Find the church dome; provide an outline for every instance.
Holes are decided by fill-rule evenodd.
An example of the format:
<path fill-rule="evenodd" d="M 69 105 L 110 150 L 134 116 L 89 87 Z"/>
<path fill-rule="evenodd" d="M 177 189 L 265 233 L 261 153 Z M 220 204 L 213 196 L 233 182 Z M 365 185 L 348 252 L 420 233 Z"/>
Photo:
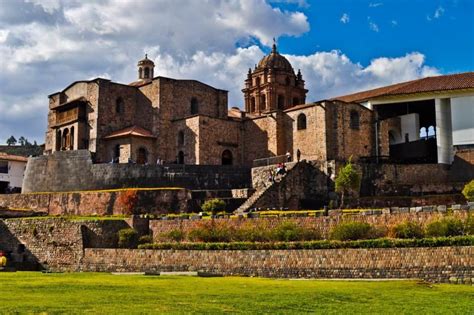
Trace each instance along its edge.
<path fill-rule="evenodd" d="M 262 58 L 258 64 L 258 68 L 261 69 L 267 68 L 272 69 L 284 70 L 293 73 L 294 71 L 289 61 L 283 56 L 278 53 L 277 48 L 275 43 L 274 43 L 270 54 Z"/>
<path fill-rule="evenodd" d="M 143 66 L 147 65 L 154 66 L 154 62 L 152 60 L 148 59 L 147 54 L 145 54 L 145 58 L 141 60 L 138 62 L 138 66 Z"/>

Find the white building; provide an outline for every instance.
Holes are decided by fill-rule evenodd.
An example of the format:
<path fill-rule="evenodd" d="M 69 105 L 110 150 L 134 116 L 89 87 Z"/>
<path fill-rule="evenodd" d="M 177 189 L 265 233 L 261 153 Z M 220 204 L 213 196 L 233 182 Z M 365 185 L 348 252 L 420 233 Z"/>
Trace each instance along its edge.
<path fill-rule="evenodd" d="M 20 192 L 22 186 L 24 173 L 26 166 L 27 162 L 27 158 L 22 156 L 10 155 L 0 152 L 0 193 L 4 193 L 11 189 L 16 192 Z"/>
<path fill-rule="evenodd" d="M 415 142 L 421 143 L 426 139 L 432 139 L 437 163 L 452 164 L 456 148 L 474 148 L 474 72 L 456 74 L 431 77 L 405 82 L 334 98 L 342 101 L 359 103 L 372 110 L 376 113 L 378 121 L 397 118 L 400 122 L 397 127 L 393 127 L 388 130 L 390 145 L 396 151 L 401 151 L 404 144 L 410 151 L 417 147 Z"/>

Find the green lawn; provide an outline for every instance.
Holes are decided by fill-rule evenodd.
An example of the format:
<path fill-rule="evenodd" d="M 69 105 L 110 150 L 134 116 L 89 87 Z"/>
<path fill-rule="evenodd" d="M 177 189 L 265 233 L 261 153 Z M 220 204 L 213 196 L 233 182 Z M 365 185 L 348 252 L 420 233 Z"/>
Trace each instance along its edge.
<path fill-rule="evenodd" d="M 140 313 L 144 314 L 163 313 L 247 313 L 292 314 L 296 313 L 347 314 L 373 313 L 384 314 L 474 314 L 474 287 L 465 285 L 431 285 L 409 281 L 370 282 L 328 281 L 299 281 L 233 277 L 213 278 L 97 274 L 93 273 L 49 274 L 26 272 L 0 273 L 0 313 L 42 313 L 53 314 L 60 313 L 123 314 Z"/>

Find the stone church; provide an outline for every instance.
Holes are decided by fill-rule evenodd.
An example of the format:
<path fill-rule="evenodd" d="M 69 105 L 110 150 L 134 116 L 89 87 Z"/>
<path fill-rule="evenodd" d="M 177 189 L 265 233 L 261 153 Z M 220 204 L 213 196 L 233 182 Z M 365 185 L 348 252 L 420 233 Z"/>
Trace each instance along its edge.
<path fill-rule="evenodd" d="M 294 158 L 299 150 L 302 159 L 321 161 L 344 161 L 351 157 L 356 161 L 386 161 L 405 164 L 416 163 L 453 164 L 457 149 L 471 148 L 474 144 L 472 122 L 463 122 L 463 117 L 472 117 L 474 88 L 474 72 L 425 78 L 307 104 L 305 84 L 302 72 L 295 70 L 274 44 L 270 53 L 262 58 L 253 70 L 249 69 L 242 90 L 245 102 L 244 110 L 234 107 L 228 110 L 228 92 L 195 80 L 178 80 L 154 75 L 154 62 L 146 57 L 138 62 L 138 80 L 129 84 L 123 84 L 100 78 L 72 83 L 62 91 L 50 95 L 45 150 L 46 155 L 57 151 L 86 149 L 92 153 L 95 163 L 122 163 L 155 164 L 159 161 L 165 164 L 185 164 L 253 166 L 271 164 L 284 160 L 284 155 L 290 153 Z"/>
<path fill-rule="evenodd" d="M 236 165 L 249 166 L 256 160 L 282 156 L 289 152 L 294 156 L 299 149 L 302 159 L 321 160 L 343 160 L 351 156 L 357 157 L 373 155 L 372 112 L 358 103 L 348 103 L 335 100 L 306 104 L 305 82 L 300 71 L 296 72 L 288 60 L 278 52 L 277 47 L 273 45 L 272 51 L 259 62 L 255 69 L 249 69 L 244 85 L 245 111 L 235 108 L 228 109 L 228 92 L 195 80 L 178 80 L 154 75 L 154 62 L 146 57 L 138 62 L 138 80 L 127 85 L 100 78 L 72 83 L 62 91 L 49 95 L 48 128 L 46 134 L 46 154 L 57 151 L 87 149 L 93 154 L 96 164 L 105 162 L 152 164 L 159 160 L 166 164 Z"/>

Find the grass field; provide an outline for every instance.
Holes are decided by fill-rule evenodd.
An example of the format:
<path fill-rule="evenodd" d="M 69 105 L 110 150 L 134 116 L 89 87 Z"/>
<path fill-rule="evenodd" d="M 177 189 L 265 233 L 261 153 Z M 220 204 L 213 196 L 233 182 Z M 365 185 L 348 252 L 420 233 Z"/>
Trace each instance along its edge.
<path fill-rule="evenodd" d="M 52 314 L 63 313 L 72 314 L 79 313 L 102 314 L 207 313 L 244 313 L 293 314 L 298 313 L 349 314 L 474 314 L 474 287 L 465 285 L 432 285 L 410 281 L 365 282 L 333 281 L 299 281 L 233 277 L 213 278 L 98 274 L 94 273 L 47 274 L 27 272 L 0 273 L 0 313 L 37 313 Z"/>

